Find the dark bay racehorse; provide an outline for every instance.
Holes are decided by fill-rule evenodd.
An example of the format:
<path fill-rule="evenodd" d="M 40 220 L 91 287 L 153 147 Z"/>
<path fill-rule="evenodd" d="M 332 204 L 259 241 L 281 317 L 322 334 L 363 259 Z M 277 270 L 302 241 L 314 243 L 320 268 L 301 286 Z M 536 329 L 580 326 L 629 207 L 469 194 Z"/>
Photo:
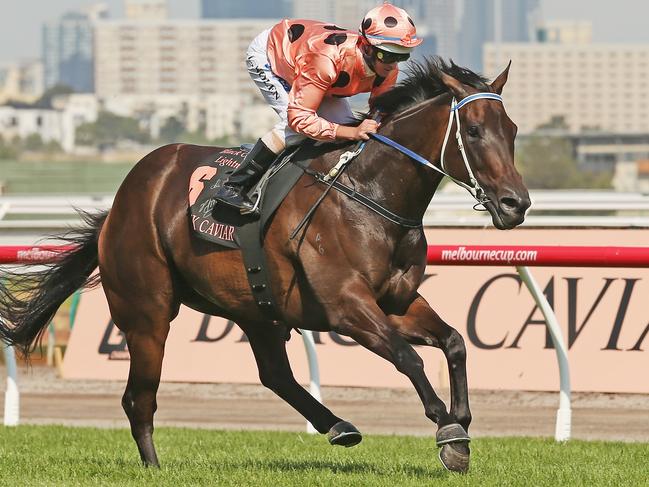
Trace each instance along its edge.
<path fill-rule="evenodd" d="M 305 174 L 278 209 L 267 233 L 265 245 L 272 285 L 281 316 L 281 324 L 270 323 L 253 300 L 239 251 L 221 248 L 192 236 L 187 210 L 187 188 L 192 171 L 215 148 L 176 144 L 154 150 L 137 164 L 123 182 L 108 213 L 89 218 L 88 225 L 70 238 L 78 247 L 41 273 L 21 274 L 16 284 L 33 293 L 17 295 L 0 288 L 0 338 L 28 354 L 61 303 L 78 287 L 87 286 L 97 264 L 113 320 L 125 335 L 130 353 L 130 372 L 122 403 L 144 464 L 159 465 L 153 442 L 153 418 L 166 338 L 181 303 L 201 312 L 233 320 L 246 332 L 258 365 L 261 382 L 283 398 L 335 444 L 350 446 L 362 440 L 359 432 L 313 398 L 294 380 L 285 349 L 286 331 L 295 328 L 336 332 L 347 336 L 387 360 L 410 379 L 422 401 L 426 416 L 438 425 L 437 439 L 443 464 L 451 470 L 466 471 L 469 465 L 468 430 L 471 421 L 465 365 L 466 353 L 462 337 L 437 314 L 417 292 L 426 266 L 426 242 L 422 228 L 405 228 L 386 219 L 336 191 L 330 191 L 298 239 L 287 238 L 324 189 Z M 470 70 L 436 60 L 413 66 L 410 77 L 376 102 L 385 114 L 380 132 L 439 165 L 453 98 L 459 101 L 478 93 L 502 93 L 509 67 L 490 84 Z M 531 200 L 514 165 L 515 126 L 497 99 L 476 99 L 458 111 L 462 138 L 471 170 L 482 189 L 495 226 L 506 230 L 521 224 Z M 421 221 L 442 176 L 390 147 L 371 140 L 364 151 L 350 165 L 342 179 L 401 217 Z M 450 374 L 451 402 L 449 410 L 436 394 L 424 372 L 423 361 L 410 344 L 438 346 L 447 358 Z M 446 169 L 456 178 L 469 184 L 469 176 L 456 139 L 451 137 L 444 154 Z M 326 173 L 348 146 L 338 146 L 313 161 L 311 167 Z"/>

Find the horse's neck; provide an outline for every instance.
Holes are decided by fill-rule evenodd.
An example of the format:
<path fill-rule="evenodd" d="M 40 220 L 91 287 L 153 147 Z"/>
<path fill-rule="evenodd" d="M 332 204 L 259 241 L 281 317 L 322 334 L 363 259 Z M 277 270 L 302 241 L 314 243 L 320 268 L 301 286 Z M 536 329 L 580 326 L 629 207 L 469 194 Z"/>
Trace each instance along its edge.
<path fill-rule="evenodd" d="M 415 219 L 422 218 L 442 178 L 439 174 L 415 161 L 393 148 L 374 142 L 372 151 L 368 150 L 366 154 L 365 175 L 360 180 L 370 182 L 373 197 L 382 202 L 392 211 L 404 217 Z M 385 126 L 381 133 L 439 166 L 440 154 L 448 117 L 448 103 L 444 100 L 429 100 L 397 116 Z"/>

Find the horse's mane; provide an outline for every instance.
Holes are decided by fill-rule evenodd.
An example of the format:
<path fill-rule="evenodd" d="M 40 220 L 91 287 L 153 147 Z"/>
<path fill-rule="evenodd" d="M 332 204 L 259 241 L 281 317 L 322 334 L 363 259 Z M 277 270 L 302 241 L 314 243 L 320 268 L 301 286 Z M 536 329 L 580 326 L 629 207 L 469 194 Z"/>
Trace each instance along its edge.
<path fill-rule="evenodd" d="M 481 91 L 488 91 L 487 79 L 466 68 L 457 65 L 451 60 L 449 65 L 440 57 L 427 57 L 420 61 L 411 61 L 406 69 L 407 77 L 395 85 L 392 89 L 377 97 L 374 101 L 374 105 L 377 109 L 386 114 L 394 114 L 426 100 L 433 98 L 449 91 L 440 78 L 443 72 L 455 78 L 462 83 Z"/>

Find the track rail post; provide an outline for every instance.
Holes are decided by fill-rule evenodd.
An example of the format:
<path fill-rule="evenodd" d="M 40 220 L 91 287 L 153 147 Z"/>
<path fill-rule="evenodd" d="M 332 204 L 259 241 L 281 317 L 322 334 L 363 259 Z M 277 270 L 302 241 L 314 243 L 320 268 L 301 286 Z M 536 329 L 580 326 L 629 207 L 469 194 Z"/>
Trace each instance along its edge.
<path fill-rule="evenodd" d="M 310 393 L 317 401 L 322 402 L 320 384 L 318 360 L 312 331 L 308 330 L 300 330 L 304 344 L 309 366 L 310 382 L 310 387 L 309 389 Z M 319 433 L 318 432 L 311 423 L 307 421 L 307 432 L 313 434 Z"/>
<path fill-rule="evenodd" d="M 5 394 L 4 413 L 4 426 L 17 426 L 19 423 L 19 392 L 17 384 L 17 371 L 14 347 L 6 346 L 4 348 L 4 355 L 7 372 L 7 382 Z"/>
<path fill-rule="evenodd" d="M 570 439 L 571 433 L 571 391 L 569 365 L 567 350 L 564 343 L 562 332 L 555 315 L 545 296 L 526 266 L 517 266 L 516 268 L 518 273 L 532 295 L 543 314 L 555 348 L 558 360 L 560 379 L 560 393 L 559 408 L 557 412 L 555 432 L 555 440 L 559 442 L 564 442 Z"/>

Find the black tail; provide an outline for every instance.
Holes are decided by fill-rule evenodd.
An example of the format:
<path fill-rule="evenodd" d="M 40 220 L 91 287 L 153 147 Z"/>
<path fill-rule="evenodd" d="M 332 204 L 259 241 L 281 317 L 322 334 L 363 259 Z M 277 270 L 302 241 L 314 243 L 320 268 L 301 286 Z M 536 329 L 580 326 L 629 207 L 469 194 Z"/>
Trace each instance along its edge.
<path fill-rule="evenodd" d="M 109 212 L 91 214 L 80 212 L 85 222 L 84 226 L 72 230 L 59 238 L 75 246 L 74 250 L 61 254 L 61 258 L 39 270 L 28 272 L 21 272 L 16 270 L 0 271 L 0 340 L 16 347 L 26 358 L 34 350 L 47 326 L 58 309 L 65 300 L 78 289 L 96 286 L 99 282 L 99 275 L 89 277 L 98 264 L 98 235 Z"/>

